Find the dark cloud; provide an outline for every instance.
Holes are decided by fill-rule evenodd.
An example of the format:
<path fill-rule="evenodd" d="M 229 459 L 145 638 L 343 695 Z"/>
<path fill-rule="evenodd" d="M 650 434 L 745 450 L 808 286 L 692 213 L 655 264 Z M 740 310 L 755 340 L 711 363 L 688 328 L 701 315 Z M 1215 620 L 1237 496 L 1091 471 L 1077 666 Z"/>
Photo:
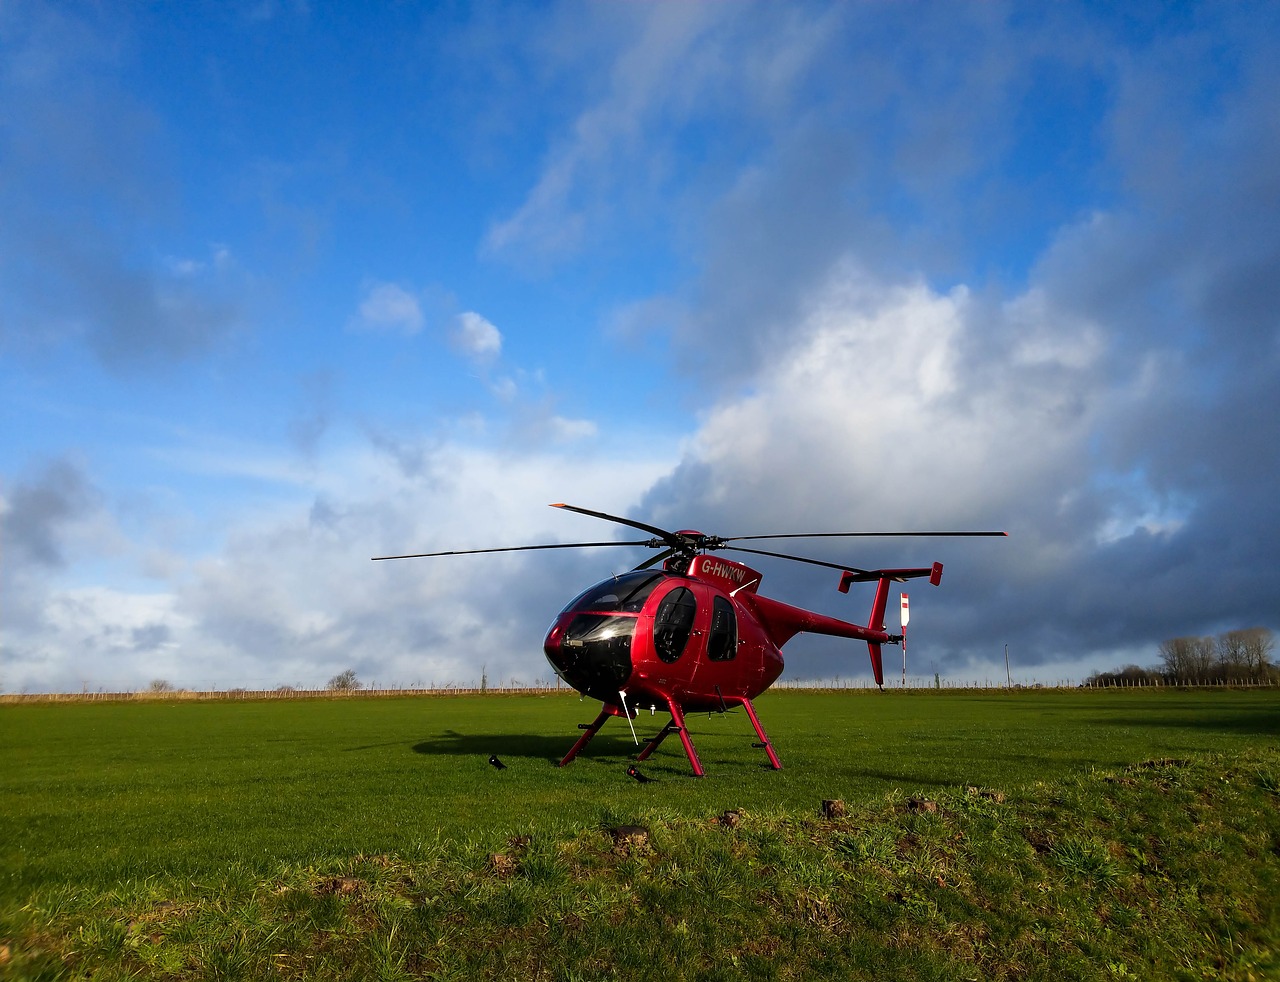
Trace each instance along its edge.
<path fill-rule="evenodd" d="M 156 650 L 170 643 L 173 637 L 173 632 L 169 625 L 161 622 L 154 622 L 130 630 L 130 639 L 133 649 L 138 652 L 147 652 Z"/>
<path fill-rule="evenodd" d="M 215 350 L 235 334 L 243 319 L 243 306 L 237 295 L 245 284 L 233 261 L 220 248 L 194 259 L 164 261 L 130 258 L 144 243 L 119 236 L 106 225 L 67 222 L 52 212 L 66 204 L 38 199 L 11 203 L 0 189 L 0 204 L 9 204 L 10 221 L 0 233 L 0 285 L 6 298 L 0 304 L 3 344 L 14 351 L 36 352 L 64 343 L 84 344 L 111 372 L 129 373 L 166 365 Z M 143 240 L 148 233 L 134 229 Z"/>
<path fill-rule="evenodd" d="M 334 411 L 336 381 L 334 373 L 326 371 L 309 374 L 300 380 L 301 396 L 301 405 L 290 427 L 290 435 L 295 445 L 302 454 L 309 457 L 314 455 L 321 439 L 330 427 Z"/>
<path fill-rule="evenodd" d="M 76 245 L 66 240 L 53 244 L 43 278 L 49 285 L 49 293 L 28 298 L 27 313 L 34 319 L 48 318 L 80 325 L 79 332 L 103 365 L 116 372 L 140 371 L 208 353 L 231 334 L 240 322 L 241 311 L 216 272 L 176 276 L 159 270 L 129 268 L 109 243 L 100 243 L 101 248 L 91 256 L 80 251 Z"/>
<path fill-rule="evenodd" d="M 92 513 L 99 504 L 99 493 L 82 470 L 70 461 L 59 460 L 50 463 L 31 480 L 16 482 L 5 495 L 5 509 L 0 514 L 0 534 L 11 568 L 14 563 L 49 568 L 60 568 L 68 562 L 61 543 L 68 526 Z"/>
<path fill-rule="evenodd" d="M 85 344 L 109 370 L 128 373 L 205 353 L 232 335 L 244 313 L 236 296 L 244 285 L 226 251 L 201 243 L 198 255 L 164 258 L 159 243 L 171 235 L 179 198 L 159 120 L 124 93 L 117 80 L 127 59 L 124 45 L 106 23 L 30 3 L 0 18 L 0 143 L 0 293 L 0 343 L 13 352 L 38 351 L 67 342 Z"/>
<path fill-rule="evenodd" d="M 429 482 L 434 480 L 432 456 L 434 450 L 438 448 L 438 442 L 415 435 L 407 438 L 370 423 L 366 423 L 364 429 L 366 437 L 375 450 L 391 459 L 405 478 L 413 480 L 422 479 Z"/>

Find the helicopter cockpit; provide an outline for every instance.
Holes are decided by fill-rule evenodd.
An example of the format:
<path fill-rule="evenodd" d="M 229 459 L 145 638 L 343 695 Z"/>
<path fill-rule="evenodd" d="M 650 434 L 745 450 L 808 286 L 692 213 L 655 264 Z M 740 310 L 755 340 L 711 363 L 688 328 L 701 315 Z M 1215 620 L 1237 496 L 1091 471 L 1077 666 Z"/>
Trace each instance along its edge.
<path fill-rule="evenodd" d="M 544 642 L 544 652 L 555 671 L 565 682 L 579 691 L 603 700 L 613 700 L 632 674 L 631 648 L 641 610 L 656 587 L 671 575 L 661 571 L 645 570 L 625 573 L 596 584 L 572 600 L 558 615 Z"/>
<path fill-rule="evenodd" d="M 573 611 L 639 613 L 653 590 L 667 574 L 657 571 L 633 571 L 619 575 L 590 587 L 564 607 L 561 614 Z"/>

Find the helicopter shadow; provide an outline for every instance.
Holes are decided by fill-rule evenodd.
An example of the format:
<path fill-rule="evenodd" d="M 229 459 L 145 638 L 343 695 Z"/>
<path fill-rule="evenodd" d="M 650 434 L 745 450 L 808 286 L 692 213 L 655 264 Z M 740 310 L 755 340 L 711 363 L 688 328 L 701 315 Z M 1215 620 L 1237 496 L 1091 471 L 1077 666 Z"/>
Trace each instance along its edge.
<path fill-rule="evenodd" d="M 573 733 L 553 736 L 511 733 L 465 733 L 449 730 L 440 735 L 414 744 L 412 748 L 415 754 L 466 757 L 495 755 L 517 759 L 541 759 L 558 764 L 573 745 L 576 737 Z M 588 748 L 592 757 L 628 757 L 639 751 L 630 740 L 614 735 L 597 734 Z"/>
<path fill-rule="evenodd" d="M 1171 714 L 1164 715 L 1156 713 L 1110 718 L 1102 718 L 1097 721 L 1103 725 L 1127 728 L 1182 730 L 1198 730 L 1236 736 L 1280 736 L 1280 715 L 1272 711 L 1254 710 L 1234 710 L 1215 716 L 1202 716 L 1190 717 Z"/>

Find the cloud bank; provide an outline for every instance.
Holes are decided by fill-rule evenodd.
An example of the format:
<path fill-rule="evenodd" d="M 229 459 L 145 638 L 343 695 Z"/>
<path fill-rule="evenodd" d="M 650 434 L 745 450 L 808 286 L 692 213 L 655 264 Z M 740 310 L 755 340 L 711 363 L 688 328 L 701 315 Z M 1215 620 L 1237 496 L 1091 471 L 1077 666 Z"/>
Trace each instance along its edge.
<path fill-rule="evenodd" d="M 1129 661 L 1153 662 L 1159 640 L 1277 622 L 1275 446 L 1280 445 L 1279 16 L 1273 4 L 1142 12 L 1122 19 L 1082 8 L 958 5 L 928 11 L 864 4 L 560 6 L 505 23 L 484 14 L 423 26 L 441 78 L 465 73 L 478 52 L 513 51 L 502 88 L 418 90 L 431 112 L 411 117 L 427 149 L 396 163 L 394 147 L 326 130 L 327 145 L 263 141 L 237 175 L 283 174 L 297 209 L 243 191 L 257 224 L 329 215 L 346 249 L 374 216 L 389 244 L 327 267 L 325 221 L 274 264 L 257 233 L 173 234 L 199 186 L 164 152 L 182 123 L 124 82 L 133 41 L 110 17 L 78 21 L 36 5 L 0 15 L 0 298 L 8 425 L 1 505 L 4 687 L 317 684 L 346 667 L 367 681 L 457 682 L 548 677 L 540 634 L 558 607 L 586 584 L 641 557 L 612 552 L 369 564 L 369 555 L 608 537 L 613 531 L 544 505 L 565 500 L 658 523 L 725 534 L 953 526 L 1008 529 L 1008 541 L 820 544 L 805 553 L 865 567 L 944 561 L 941 589 L 913 592 L 919 663 L 950 677 L 997 677 L 1006 642 L 1017 673 L 1084 673 Z M 465 211 L 470 244 L 418 249 L 422 224 L 390 241 L 436 160 L 471 156 L 484 191 L 443 180 L 450 199 L 421 210 L 443 227 Z M 781 562 L 764 569 L 766 593 L 859 620 L 870 598 L 840 597 L 832 577 Z M 865 655 L 796 639 L 788 676 L 865 673 Z M 435 144 L 434 111 L 481 123 Z M 354 147 L 387 147 L 385 159 L 353 165 Z"/>

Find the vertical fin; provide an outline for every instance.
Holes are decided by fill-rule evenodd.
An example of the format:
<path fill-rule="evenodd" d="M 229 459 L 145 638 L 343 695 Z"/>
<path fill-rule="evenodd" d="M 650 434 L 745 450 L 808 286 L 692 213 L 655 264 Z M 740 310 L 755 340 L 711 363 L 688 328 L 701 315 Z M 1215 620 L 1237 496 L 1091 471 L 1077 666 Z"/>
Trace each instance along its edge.
<path fill-rule="evenodd" d="M 885 627 L 884 619 L 887 605 L 891 579 L 887 576 L 881 576 L 878 581 L 871 614 L 867 627 L 874 631 L 884 631 Z"/>
<path fill-rule="evenodd" d="M 868 642 L 868 647 L 872 669 L 877 685 L 883 688 L 882 654 L 881 651 L 881 644 L 877 642 Z"/>
<path fill-rule="evenodd" d="M 868 626 L 872 631 L 884 631 L 885 625 L 885 617 L 891 581 L 890 577 L 882 575 L 878 580 L 877 587 Z M 868 647 L 870 659 L 875 680 L 878 686 L 883 686 L 883 673 L 881 643 L 868 641 Z"/>

